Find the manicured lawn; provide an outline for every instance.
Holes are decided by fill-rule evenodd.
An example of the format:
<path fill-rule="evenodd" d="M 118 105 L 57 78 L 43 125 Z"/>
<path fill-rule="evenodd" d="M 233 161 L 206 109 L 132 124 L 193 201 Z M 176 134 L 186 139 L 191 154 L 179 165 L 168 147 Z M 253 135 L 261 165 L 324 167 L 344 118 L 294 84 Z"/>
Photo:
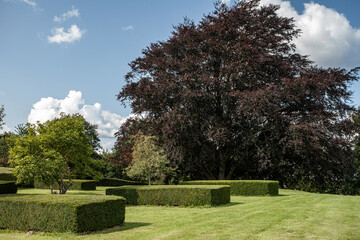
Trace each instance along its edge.
<path fill-rule="evenodd" d="M 288 190 L 280 190 L 280 197 L 245 197 L 237 196 L 231 198 L 231 203 L 225 206 L 210 208 L 164 207 L 144 206 L 126 206 L 125 226 L 83 235 L 52 233 L 41 233 L 37 232 L 30 236 L 23 232 L 0 230 L 0 239 L 322 239 L 360 239 L 360 196 L 345 196 L 322 194 L 317 194 Z M 48 190 L 31 189 L 27 190 L 19 189 L 18 194 L 49 194 Z M 69 194 L 103 194 L 106 187 L 99 187 L 97 191 L 70 191 Z"/>
<path fill-rule="evenodd" d="M 12 169 L 13 168 L 4 167 L 0 167 L 0 173 L 11 173 Z"/>

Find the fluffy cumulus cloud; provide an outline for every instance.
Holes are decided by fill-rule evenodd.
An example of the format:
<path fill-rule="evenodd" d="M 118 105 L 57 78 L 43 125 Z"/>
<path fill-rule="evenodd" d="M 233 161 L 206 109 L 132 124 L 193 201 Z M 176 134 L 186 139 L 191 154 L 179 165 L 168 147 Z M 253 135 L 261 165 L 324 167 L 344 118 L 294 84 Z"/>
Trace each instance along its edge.
<path fill-rule="evenodd" d="M 69 31 L 64 31 L 64 29 L 63 27 L 59 28 L 55 28 L 51 31 L 53 35 L 52 36 L 48 36 L 48 42 L 51 43 L 59 43 L 57 44 L 64 43 L 70 43 L 76 41 L 80 41 L 80 40 L 86 31 L 87 30 L 81 30 L 74 24 L 67 30 Z"/>
<path fill-rule="evenodd" d="M 59 16 L 54 16 L 54 21 L 57 22 L 63 22 L 73 17 L 75 17 L 79 18 L 80 14 L 78 9 L 77 9 L 73 6 L 72 5 L 72 9 L 66 12 Z"/>
<path fill-rule="evenodd" d="M 68 114 L 80 113 L 87 121 L 98 126 L 98 134 L 102 141 L 102 144 L 105 149 L 110 149 L 113 145 L 115 140 L 114 135 L 121 125 L 125 122 L 127 118 L 131 116 L 123 117 L 119 115 L 102 109 L 101 103 L 96 103 L 93 105 L 87 105 L 82 97 L 82 93 L 79 91 L 73 91 L 72 89 L 64 99 L 56 99 L 51 97 L 43 98 L 34 104 L 28 117 L 28 122 L 35 123 L 38 121 L 42 123 L 60 116 L 61 111 Z"/>
<path fill-rule="evenodd" d="M 298 13 L 289 1 L 277 0 L 261 0 L 261 4 L 267 5 L 270 4 L 277 4 L 281 6 L 277 13 L 286 17 L 293 17 L 296 21 L 297 27 L 302 30 L 301 36 L 293 41 L 295 43 L 299 52 L 304 55 L 309 55 L 310 59 L 320 66 L 329 67 L 344 67 L 351 68 L 356 66 L 360 60 L 360 29 L 352 27 L 347 18 L 342 14 L 334 10 L 314 2 L 306 3 L 304 5 L 304 10 L 302 13 Z"/>

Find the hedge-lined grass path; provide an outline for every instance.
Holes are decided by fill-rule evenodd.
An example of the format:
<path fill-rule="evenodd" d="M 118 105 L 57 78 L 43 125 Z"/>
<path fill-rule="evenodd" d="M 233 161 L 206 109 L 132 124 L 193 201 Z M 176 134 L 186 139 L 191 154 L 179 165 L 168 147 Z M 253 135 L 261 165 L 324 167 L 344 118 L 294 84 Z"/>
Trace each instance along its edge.
<path fill-rule="evenodd" d="M 344 196 L 325 194 L 318 194 L 287 190 L 280 190 L 278 197 L 252 197 L 232 196 L 230 204 L 221 207 L 205 208 L 171 207 L 145 206 L 126 206 L 126 219 L 123 227 L 105 230 L 87 235 L 44 233 L 36 233 L 28 237 L 25 232 L 19 232 L 0 230 L 0 239 L 95 239 L 135 239 L 240 239 L 317 239 L 321 240 L 346 239 L 359 239 L 360 233 L 360 196 Z M 97 191 L 70 191 L 69 194 L 85 193 L 98 194 L 104 194 L 105 188 L 98 187 Z M 25 192 L 29 193 L 32 189 L 24 190 L 20 189 L 19 193 Z M 33 193 L 39 193 L 37 189 L 33 189 Z"/>

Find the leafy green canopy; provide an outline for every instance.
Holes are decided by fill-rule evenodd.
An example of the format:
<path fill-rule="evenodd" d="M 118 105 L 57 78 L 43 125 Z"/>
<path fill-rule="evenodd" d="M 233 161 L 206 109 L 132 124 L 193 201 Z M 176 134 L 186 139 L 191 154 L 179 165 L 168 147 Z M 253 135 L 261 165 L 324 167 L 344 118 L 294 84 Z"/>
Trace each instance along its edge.
<path fill-rule="evenodd" d="M 33 181 L 38 181 L 50 185 L 58 182 L 60 193 L 65 194 L 71 185 L 71 179 L 76 175 L 89 176 L 99 179 L 102 175 L 95 170 L 96 163 L 91 157 L 93 150 L 92 140 L 91 135 L 86 134 L 85 121 L 83 117 L 79 115 L 66 115 L 62 114 L 61 117 L 44 123 L 32 124 L 28 124 L 28 134 L 23 136 L 14 136 L 9 139 L 10 149 L 10 158 L 9 162 L 11 166 L 15 167 L 13 173 L 17 178 L 17 182 L 29 183 Z M 67 184 L 65 179 L 70 180 Z"/>
<path fill-rule="evenodd" d="M 158 177 L 162 174 L 168 172 L 172 168 L 167 167 L 168 161 L 163 149 L 159 147 L 156 143 L 157 139 L 152 136 L 145 136 L 140 130 L 134 137 L 135 143 L 132 154 L 133 159 L 130 166 L 127 169 L 127 174 L 131 177 L 139 177 L 144 179 L 148 179 L 149 186 L 151 183 L 151 178 Z"/>

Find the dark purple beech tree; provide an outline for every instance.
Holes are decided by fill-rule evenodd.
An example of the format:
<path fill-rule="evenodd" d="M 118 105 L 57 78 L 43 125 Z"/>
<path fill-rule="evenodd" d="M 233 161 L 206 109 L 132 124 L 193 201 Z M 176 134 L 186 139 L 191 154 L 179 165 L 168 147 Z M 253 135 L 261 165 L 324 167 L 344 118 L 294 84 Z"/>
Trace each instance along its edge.
<path fill-rule="evenodd" d="M 347 86 L 358 78 L 357 69 L 351 71 L 335 68 L 326 69 L 315 66 L 304 56 L 298 54 L 292 40 L 300 34 L 292 19 L 278 16 L 276 12 L 279 7 L 275 5 L 259 7 L 259 0 L 241 1 L 232 7 L 217 3 L 213 12 L 207 15 L 197 24 L 187 19 L 176 27 L 168 40 L 154 43 L 142 51 L 143 55 L 130 63 L 131 71 L 125 76 L 127 83 L 116 98 L 124 104 L 130 103 L 134 114 L 146 114 L 151 125 L 151 134 L 157 136 L 171 161 L 185 171 L 193 173 L 197 177 L 212 179 L 253 178 L 269 178 L 278 179 L 287 185 L 320 186 L 332 181 L 341 181 L 345 173 L 352 165 L 352 154 L 350 137 L 354 132 L 354 126 L 348 116 L 354 109 L 349 103 L 351 95 Z"/>

